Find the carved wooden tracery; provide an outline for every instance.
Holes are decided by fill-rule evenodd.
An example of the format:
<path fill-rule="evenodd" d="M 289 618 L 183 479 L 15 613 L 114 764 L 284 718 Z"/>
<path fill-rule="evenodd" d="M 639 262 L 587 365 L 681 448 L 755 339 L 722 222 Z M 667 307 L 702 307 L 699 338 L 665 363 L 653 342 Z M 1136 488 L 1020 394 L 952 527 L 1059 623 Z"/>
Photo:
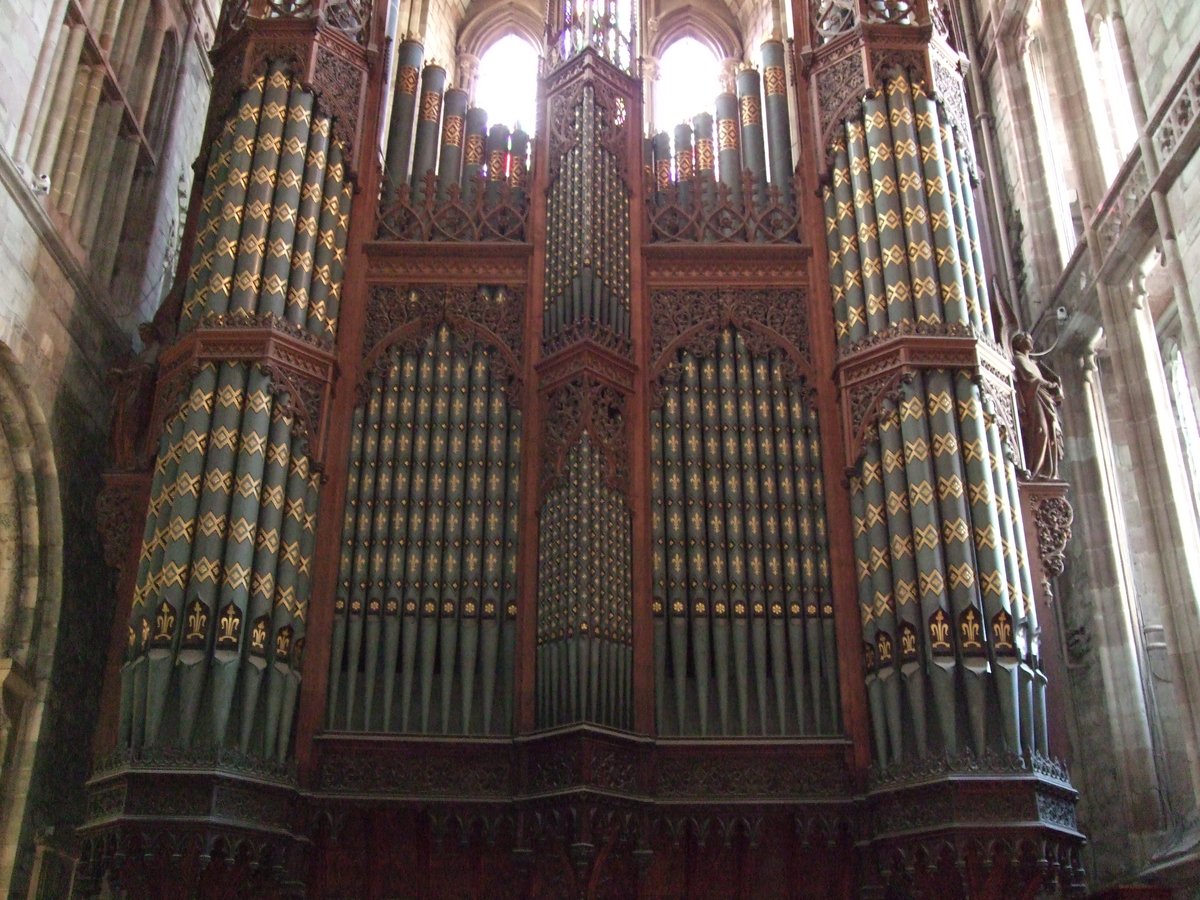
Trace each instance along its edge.
<path fill-rule="evenodd" d="M 807 294 L 803 289 L 765 289 L 746 291 L 726 289 L 682 289 L 658 291 L 651 296 L 651 380 L 679 378 L 678 354 L 683 351 L 700 356 L 711 353 L 720 331 L 731 326 L 737 328 L 751 353 L 764 355 L 778 349 L 783 351 L 792 377 L 809 376 L 811 363 Z"/>
<path fill-rule="evenodd" d="M 364 359 L 363 378 L 386 359 L 386 350 L 397 345 L 407 348 L 416 348 L 443 322 L 470 335 L 485 346 L 495 350 L 491 364 L 509 384 L 509 403 L 518 403 L 520 397 L 523 300 L 525 292 L 520 288 L 473 288 L 461 285 L 443 286 L 377 286 L 371 289 L 363 347 Z"/>
<path fill-rule="evenodd" d="M 610 487 L 624 494 L 628 491 L 628 420 L 626 397 L 623 392 L 588 372 L 584 372 L 553 389 L 544 399 L 545 416 L 542 454 L 541 495 L 544 499 L 554 487 L 569 453 L 586 431 L 606 461 L 604 482 Z"/>
<path fill-rule="evenodd" d="M 843 398 L 843 421 L 847 438 L 846 467 L 855 466 L 881 410 L 883 401 L 893 394 L 902 382 L 918 371 L 930 369 L 964 369 L 971 372 L 990 401 L 986 414 L 996 418 L 1005 435 L 1011 435 L 1011 404 L 1004 403 L 1004 398 L 1011 397 L 1012 366 L 996 344 L 966 326 L 942 323 L 934 325 L 908 323 L 873 335 L 847 348 L 839 360 L 837 379 Z"/>

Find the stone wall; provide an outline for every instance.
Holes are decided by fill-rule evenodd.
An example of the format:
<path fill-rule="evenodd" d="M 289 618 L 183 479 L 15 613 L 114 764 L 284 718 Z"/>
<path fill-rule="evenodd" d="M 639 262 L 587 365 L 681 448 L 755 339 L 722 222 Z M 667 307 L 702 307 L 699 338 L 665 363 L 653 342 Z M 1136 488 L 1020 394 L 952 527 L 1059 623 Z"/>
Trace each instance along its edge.
<path fill-rule="evenodd" d="M 199 17 L 190 40 L 183 44 L 187 20 L 184 3 L 172 0 L 169 5 L 180 41 L 180 90 L 156 169 L 143 169 L 129 210 L 112 286 L 98 283 L 78 246 L 63 238 L 45 199 L 32 191 L 27 174 L 13 155 L 41 49 L 51 22 L 60 23 L 64 3 L 41 0 L 0 0 L 0 19 L 7 35 L 0 59 L 0 270 L 6 275 L 0 295 L 0 340 L 11 352 L 48 422 L 58 474 L 64 539 L 61 610 L 48 697 L 39 731 L 28 796 L 11 883 L 0 884 L 0 892 L 21 895 L 31 872 L 34 837 L 51 827 L 60 842 L 84 816 L 82 786 L 91 766 L 90 749 L 113 613 L 114 577 L 105 565 L 96 526 L 95 503 L 107 459 L 108 369 L 130 350 L 134 325 L 153 316 L 175 273 L 163 264 L 177 241 L 206 109 L 210 71 L 207 57 L 218 0 L 193 4 Z M 12 856 L 14 828 L 4 827 L 8 845 L 0 849 L 0 859 Z M 9 874 L 0 868 L 0 882 Z"/>
<path fill-rule="evenodd" d="M 1058 344 L 1054 359 L 1067 387 L 1065 477 L 1071 481 L 1077 523 L 1066 572 L 1057 585 L 1057 617 L 1067 661 L 1067 693 L 1076 782 L 1082 792 L 1080 824 L 1091 837 L 1088 866 L 1092 888 L 1131 879 L 1158 865 L 1158 876 L 1184 883 L 1187 861 L 1171 849 L 1185 846 L 1196 803 L 1195 724 L 1200 702 L 1193 658 L 1198 596 L 1194 559 L 1200 543 L 1150 311 L 1170 306 L 1172 296 L 1195 307 L 1200 294 L 1200 164 L 1193 156 L 1166 195 L 1181 249 L 1184 291 L 1172 291 L 1170 274 L 1157 266 L 1158 229 L 1153 215 L 1134 228 L 1117 216 L 1127 248 L 1106 268 L 1101 289 L 1094 289 L 1093 250 L 1086 247 L 1063 294 L 1054 294 L 1071 248 L 1060 248 L 1051 193 L 1060 182 L 1077 198 L 1073 230 L 1084 240 L 1082 224 L 1115 200 L 1111 185 L 1133 136 L 1114 133 L 1113 97 L 1107 95 L 1089 33 L 1117 6 L 1122 6 L 1139 90 L 1151 119 L 1200 46 L 1200 5 L 1184 0 L 1155 2 L 1092 0 L 963 0 L 976 19 L 985 79 L 984 103 L 992 116 L 1002 178 L 1000 193 L 1009 198 L 1024 230 L 1014 249 L 1027 271 L 1023 321 L 1029 326 L 1047 306 L 1066 304 L 1070 323 L 1061 329 L 1043 322 L 1041 345 Z M 1153 272 L 1156 287 L 1143 290 L 1138 273 Z M 1039 95 L 1052 118 L 1037 122 Z M 1091 246 L 1105 247 L 1106 234 Z"/>

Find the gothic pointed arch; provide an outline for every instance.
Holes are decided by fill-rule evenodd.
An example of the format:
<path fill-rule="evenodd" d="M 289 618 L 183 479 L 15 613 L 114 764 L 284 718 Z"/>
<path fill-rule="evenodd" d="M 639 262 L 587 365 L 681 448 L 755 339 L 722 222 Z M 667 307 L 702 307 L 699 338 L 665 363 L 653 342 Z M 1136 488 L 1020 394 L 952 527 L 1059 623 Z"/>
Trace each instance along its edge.
<path fill-rule="evenodd" d="M 652 26 L 647 35 L 647 51 L 652 58 L 660 58 L 664 51 L 680 38 L 691 36 L 707 47 L 720 59 L 736 59 L 742 57 L 742 35 L 736 20 L 723 3 L 708 2 L 697 4 L 683 4 L 672 9 L 656 19 L 657 27 Z"/>
<path fill-rule="evenodd" d="M 0 881 L 7 884 L 15 862 L 53 667 L 62 595 L 62 523 L 57 470 L 49 427 L 23 368 L 7 345 L 0 344 L 0 799 Z"/>
<path fill-rule="evenodd" d="M 536 47 L 541 47 L 544 28 L 540 14 L 528 5 L 512 0 L 485 0 L 472 5 L 472 11 L 459 30 L 456 47 L 458 54 L 469 54 L 478 58 L 496 41 L 509 34 L 515 34 Z"/>

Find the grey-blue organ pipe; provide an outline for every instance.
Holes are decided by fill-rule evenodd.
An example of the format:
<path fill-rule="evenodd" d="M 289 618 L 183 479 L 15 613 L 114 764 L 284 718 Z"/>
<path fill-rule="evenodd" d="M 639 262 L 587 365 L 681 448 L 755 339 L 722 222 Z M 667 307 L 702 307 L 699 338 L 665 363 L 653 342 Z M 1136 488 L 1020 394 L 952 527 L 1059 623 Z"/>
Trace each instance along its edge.
<path fill-rule="evenodd" d="M 744 167 L 751 172 L 755 193 L 755 202 L 761 205 L 766 201 L 767 178 L 762 119 L 761 80 L 758 70 L 748 68 L 739 72 L 736 79 L 740 120 L 742 160 Z"/>
<path fill-rule="evenodd" d="M 447 72 L 440 66 L 430 63 L 422 71 L 420 101 L 418 106 L 413 154 L 412 181 L 415 197 L 422 198 L 425 175 L 436 168 L 441 114 Z"/>
<path fill-rule="evenodd" d="M 487 175 L 486 198 L 490 205 L 498 202 L 508 171 L 508 157 L 509 129 L 504 124 L 494 124 L 489 131 L 486 148 L 487 160 Z"/>
<path fill-rule="evenodd" d="M 476 180 L 482 171 L 486 158 L 485 152 L 487 129 L 487 112 L 477 107 L 472 107 L 466 112 L 466 128 L 463 155 L 463 170 L 462 174 L 463 194 L 465 199 L 473 198 L 476 187 Z"/>
<path fill-rule="evenodd" d="M 672 179 L 672 166 L 670 140 L 669 136 L 664 132 L 659 132 L 653 136 L 652 141 L 656 191 L 664 191 L 669 185 Z"/>
<path fill-rule="evenodd" d="M 465 127 L 465 116 L 468 98 L 466 92 L 457 88 L 450 88 L 444 94 L 444 112 L 442 124 L 441 152 L 438 167 L 438 199 L 445 199 L 451 185 L 458 184 L 461 176 Z"/>
<path fill-rule="evenodd" d="M 781 203 L 790 206 L 793 201 L 791 184 L 793 172 L 784 46 L 780 41 L 770 40 L 762 44 L 764 99 L 764 113 L 767 135 L 771 183 L 778 189 Z"/>
<path fill-rule="evenodd" d="M 728 187 L 731 200 L 737 203 L 741 198 L 741 177 L 742 167 L 740 131 L 737 97 L 733 93 L 723 92 L 716 97 L 716 120 L 719 176 L 721 183 Z"/>
<path fill-rule="evenodd" d="M 516 202 L 523 201 L 527 188 L 529 141 L 529 135 L 519 127 L 512 132 L 510 140 L 509 169 L 508 179 Z"/>
<path fill-rule="evenodd" d="M 716 175 L 716 161 L 713 132 L 714 123 L 712 115 L 708 113 L 701 113 L 693 118 L 695 149 L 695 168 L 698 187 L 704 207 L 708 209 L 714 205 L 716 193 L 715 181 Z"/>
<path fill-rule="evenodd" d="M 690 201 L 694 185 L 695 162 L 693 153 L 692 138 L 692 127 L 684 122 L 675 127 L 675 165 L 676 177 L 679 188 L 679 201 L 685 205 Z"/>
<path fill-rule="evenodd" d="M 397 58 L 397 72 L 394 90 L 385 164 L 384 197 L 385 206 L 393 200 L 401 185 L 407 182 L 412 150 L 413 130 L 420 68 L 423 60 L 423 46 L 415 40 L 405 40 L 400 45 Z"/>

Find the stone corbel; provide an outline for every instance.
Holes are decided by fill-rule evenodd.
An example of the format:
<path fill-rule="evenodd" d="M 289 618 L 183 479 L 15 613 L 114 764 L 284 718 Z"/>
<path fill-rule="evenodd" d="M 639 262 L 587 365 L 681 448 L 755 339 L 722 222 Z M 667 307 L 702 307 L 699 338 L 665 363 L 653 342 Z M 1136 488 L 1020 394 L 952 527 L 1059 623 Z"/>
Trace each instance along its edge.
<path fill-rule="evenodd" d="M 1032 552 L 1029 560 L 1035 584 L 1041 595 L 1040 599 L 1047 604 L 1053 602 L 1052 581 L 1063 573 L 1066 559 L 1065 551 L 1072 535 L 1073 510 L 1067 498 L 1069 486 L 1066 482 L 1042 480 L 1033 481 L 1021 480 L 1018 485 L 1027 545 Z"/>

